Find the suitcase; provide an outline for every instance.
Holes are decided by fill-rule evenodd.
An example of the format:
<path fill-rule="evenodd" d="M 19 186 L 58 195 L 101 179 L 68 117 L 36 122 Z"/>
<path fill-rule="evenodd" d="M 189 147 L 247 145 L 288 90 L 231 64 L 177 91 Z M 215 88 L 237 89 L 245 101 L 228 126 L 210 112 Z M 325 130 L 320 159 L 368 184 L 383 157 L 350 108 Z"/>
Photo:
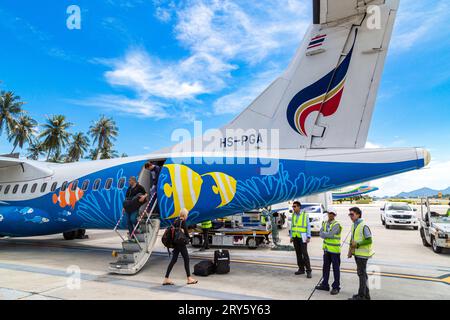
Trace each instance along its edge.
<path fill-rule="evenodd" d="M 230 272 L 230 255 L 228 250 L 216 250 L 214 254 L 214 262 L 216 269 L 216 274 L 226 274 Z"/>
<path fill-rule="evenodd" d="M 205 277 L 215 273 L 215 266 L 213 262 L 208 260 L 204 261 L 202 261 L 195 265 L 194 268 L 194 275 Z"/>

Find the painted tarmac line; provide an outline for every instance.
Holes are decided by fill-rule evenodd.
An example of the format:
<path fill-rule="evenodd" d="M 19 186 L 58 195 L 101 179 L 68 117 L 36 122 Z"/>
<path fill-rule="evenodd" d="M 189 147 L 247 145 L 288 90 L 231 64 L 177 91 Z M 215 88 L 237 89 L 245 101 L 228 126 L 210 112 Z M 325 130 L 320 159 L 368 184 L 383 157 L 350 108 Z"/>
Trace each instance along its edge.
<path fill-rule="evenodd" d="M 133 280 L 127 280 L 107 275 L 97 275 L 86 273 L 80 273 L 81 280 L 87 281 L 103 283 L 142 289 L 147 289 L 154 292 L 167 292 L 191 295 L 195 297 L 201 297 L 222 300 L 272 300 L 266 297 L 230 293 L 219 291 L 202 288 L 198 288 L 185 286 L 177 286 L 163 287 L 160 283 L 148 282 Z M 67 278 L 72 275 L 65 271 L 57 269 L 30 266 L 17 264 L 0 263 L 0 269 L 23 272 Z M 55 288 L 47 291 L 57 290 L 62 288 Z"/>
<path fill-rule="evenodd" d="M 79 245 L 69 245 L 50 243 L 41 243 L 21 241 L 21 242 L 8 241 L 7 243 L 13 245 L 27 245 L 41 247 L 57 248 L 66 249 L 85 251 L 109 252 L 116 251 L 120 251 L 121 247 L 113 248 L 100 247 L 86 246 L 81 244 Z M 438 272 L 441 272 L 445 275 L 450 273 L 450 268 L 442 266 L 422 265 L 416 265 L 412 266 L 402 263 L 390 263 L 386 261 L 381 260 L 371 259 L 371 264 L 379 266 L 392 267 L 404 269 L 425 270 L 430 270 Z M 322 258 L 316 257 L 310 257 L 311 261 L 322 261 Z M 161 255 L 166 254 L 166 251 L 153 251 L 153 253 Z M 264 255 L 253 255 L 253 257 L 263 259 L 268 257 Z M 354 263 L 352 259 L 351 261 L 342 261 L 342 264 L 347 263 Z M 198 250 L 194 250 L 192 253 L 190 250 L 190 254 L 194 253 L 198 253 Z M 282 258 L 290 258 L 290 256 L 279 256 Z M 211 258 L 207 255 L 202 256 L 202 258 Z M 234 254 L 237 255 L 239 256 L 241 254 Z"/>
<path fill-rule="evenodd" d="M 436 277 L 408 274 L 396 273 L 382 272 L 378 273 L 374 272 L 369 275 L 377 275 L 383 277 L 411 280 L 432 282 L 450 285 L 450 274 L 446 274 L 438 277 Z M 115 249 L 109 248 L 105 248 L 82 246 L 68 246 L 57 244 L 49 244 L 26 242 L 9 242 L 9 244 L 18 245 L 28 245 L 42 247 L 51 247 L 55 248 L 85 251 L 110 252 Z M 296 264 L 269 262 L 255 260 L 237 259 L 232 259 L 231 262 L 267 266 L 269 267 L 298 268 Z M 354 269 L 346 269 L 342 268 L 340 272 L 345 273 L 355 274 L 358 272 Z M 201 260 L 211 257 L 205 256 L 191 255 L 191 259 Z M 167 253 L 155 251 L 154 255 L 162 256 L 167 255 Z M 323 267 L 319 266 L 312 266 L 313 270 L 321 271 Z"/>
<path fill-rule="evenodd" d="M 383 277 L 402 279 L 414 280 L 432 282 L 441 283 L 445 284 L 450 285 L 450 274 L 444 275 L 440 277 L 431 277 L 416 275 L 405 274 L 382 272 L 374 272 L 369 274 L 369 276 L 373 275 L 377 275 Z M 231 262 L 258 265 L 262 265 L 272 267 L 282 267 L 287 268 L 296 269 L 299 267 L 295 264 L 279 263 L 268 262 L 249 260 L 239 260 L 231 259 Z M 347 273 L 356 274 L 358 271 L 351 269 L 341 269 L 341 273 Z M 323 267 L 313 266 L 311 269 L 321 271 Z M 196 258 L 194 255 L 192 258 Z"/>

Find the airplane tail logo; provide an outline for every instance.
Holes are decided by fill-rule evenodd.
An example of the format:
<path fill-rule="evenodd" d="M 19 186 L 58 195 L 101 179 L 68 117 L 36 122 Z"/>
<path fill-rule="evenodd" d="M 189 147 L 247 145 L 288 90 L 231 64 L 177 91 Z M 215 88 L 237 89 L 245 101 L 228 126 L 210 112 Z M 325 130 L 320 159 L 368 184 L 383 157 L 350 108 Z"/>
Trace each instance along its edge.
<path fill-rule="evenodd" d="M 297 93 L 290 103 L 287 109 L 287 116 L 290 126 L 301 135 L 307 137 L 308 133 L 306 129 L 306 122 L 311 113 L 315 112 L 319 112 L 325 117 L 329 117 L 336 113 L 339 107 L 344 90 L 346 78 L 353 52 L 354 44 L 346 57 L 339 66 L 315 83 Z"/>

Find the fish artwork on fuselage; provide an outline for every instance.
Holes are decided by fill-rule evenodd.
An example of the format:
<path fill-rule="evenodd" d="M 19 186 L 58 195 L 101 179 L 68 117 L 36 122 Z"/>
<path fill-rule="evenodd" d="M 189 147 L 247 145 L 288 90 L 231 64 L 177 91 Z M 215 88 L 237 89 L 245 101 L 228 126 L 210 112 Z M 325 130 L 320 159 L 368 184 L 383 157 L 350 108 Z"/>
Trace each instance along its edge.
<path fill-rule="evenodd" d="M 52 199 L 54 204 L 59 204 L 60 207 L 63 208 L 70 206 L 70 207 L 75 208 L 76 203 L 81 200 L 84 195 L 84 191 L 77 187 L 74 191 L 73 189 L 73 183 L 70 183 L 65 191 L 60 191 L 57 193 L 53 194 L 53 195 Z"/>
<path fill-rule="evenodd" d="M 25 222 L 33 223 L 37 224 L 41 224 L 48 223 L 50 220 L 47 218 L 39 216 L 36 216 L 32 218 L 25 218 Z"/>
<path fill-rule="evenodd" d="M 220 208 L 225 206 L 229 204 L 234 198 L 236 194 L 237 184 L 237 180 L 232 177 L 223 173 L 217 172 L 207 173 L 201 177 L 205 177 L 209 176 L 213 178 L 215 185 L 211 188 L 215 195 L 220 195 L 221 203 L 215 208 Z"/>
<path fill-rule="evenodd" d="M 19 214 L 26 216 L 24 215 L 29 215 L 34 213 L 34 209 L 27 207 L 24 208 L 19 210 L 20 209 L 16 209 L 16 212 L 21 213 Z"/>
<path fill-rule="evenodd" d="M 189 212 L 193 209 L 206 189 L 210 189 L 214 195 L 218 195 L 220 199 L 215 208 L 219 208 L 228 205 L 233 199 L 236 192 L 236 180 L 232 177 L 220 172 L 214 172 L 201 175 L 185 165 L 179 164 L 167 164 L 163 167 L 162 176 L 168 176 L 170 181 L 162 183 L 163 192 L 165 199 L 171 199 L 172 205 L 168 212 L 167 220 L 177 218 L 181 209 L 186 208 Z M 212 181 L 205 184 L 205 178 L 210 177 Z"/>
<path fill-rule="evenodd" d="M 203 182 L 203 180 L 201 176 L 185 165 L 173 164 L 163 166 L 163 171 L 166 171 L 170 178 L 171 183 L 165 183 L 163 186 L 163 191 L 166 198 L 173 198 L 173 209 L 167 219 L 172 219 L 178 217 L 181 209 L 185 208 L 189 211 L 194 208 L 198 200 Z"/>

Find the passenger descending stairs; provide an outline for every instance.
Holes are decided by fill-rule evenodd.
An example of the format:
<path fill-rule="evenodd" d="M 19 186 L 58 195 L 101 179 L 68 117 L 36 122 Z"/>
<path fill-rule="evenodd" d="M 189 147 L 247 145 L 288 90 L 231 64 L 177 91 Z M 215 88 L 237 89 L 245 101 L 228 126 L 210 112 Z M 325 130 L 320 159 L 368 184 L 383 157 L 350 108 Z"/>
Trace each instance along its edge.
<path fill-rule="evenodd" d="M 109 270 L 110 273 L 125 275 L 133 275 L 138 273 L 145 265 L 149 259 L 153 250 L 158 234 L 160 227 L 160 222 L 159 215 L 152 215 L 157 205 L 156 196 L 155 194 L 150 201 L 146 209 L 140 215 L 136 226 L 131 236 L 134 241 L 128 241 L 122 236 L 118 230 L 124 215 L 122 215 L 114 230 L 122 239 L 122 251 L 118 252 L 113 252 L 113 256 L 117 257 L 117 261 L 110 263 Z M 151 210 L 147 213 L 149 206 L 151 206 Z"/>

